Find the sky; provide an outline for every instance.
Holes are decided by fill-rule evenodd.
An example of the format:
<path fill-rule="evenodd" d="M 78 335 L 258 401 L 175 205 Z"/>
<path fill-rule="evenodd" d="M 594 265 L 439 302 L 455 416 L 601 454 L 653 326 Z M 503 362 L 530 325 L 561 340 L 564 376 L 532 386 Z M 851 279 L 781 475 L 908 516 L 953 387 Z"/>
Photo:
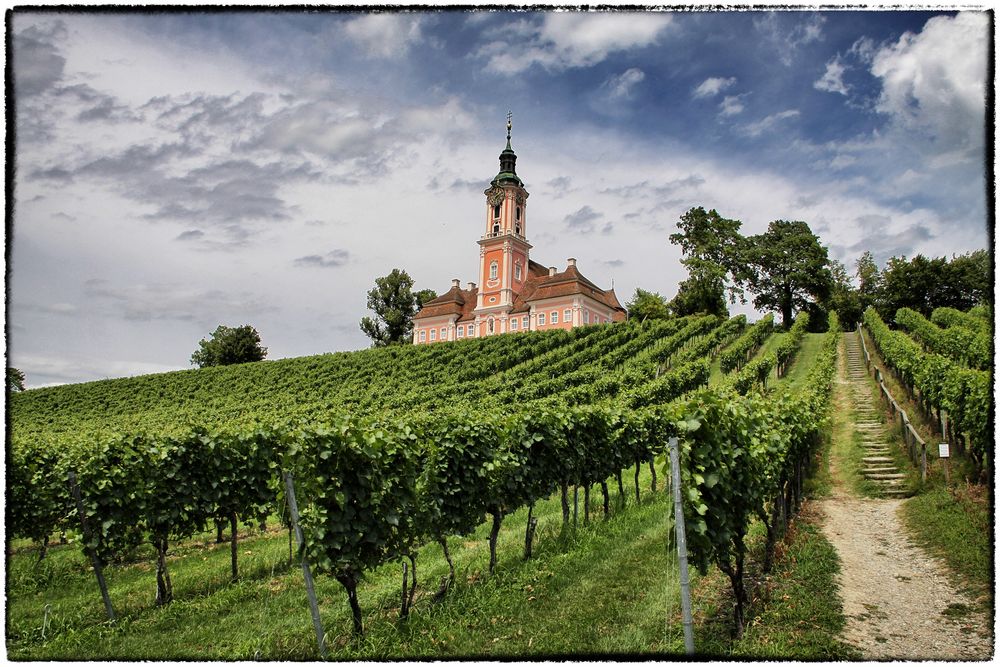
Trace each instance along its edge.
<path fill-rule="evenodd" d="M 13 180 L 9 184 L 7 355 L 32 387 L 189 368 L 191 352 L 220 324 L 255 326 L 272 359 L 365 348 L 369 342 L 359 328 L 375 278 L 404 268 L 420 288 L 446 292 L 452 278 L 475 282 L 487 208 L 483 191 L 497 171 L 510 109 L 518 172 L 530 194 L 525 213 L 532 260 L 561 269 L 574 256 L 582 273 L 626 302 L 638 286 L 671 298 L 686 275 L 669 236 L 683 212 L 700 205 L 741 221 L 743 234 L 758 234 L 776 219 L 805 220 L 832 256 L 849 267 L 868 249 L 881 265 L 889 256 L 946 256 L 991 246 L 984 146 L 994 143 L 986 99 L 992 29 L 989 14 L 975 11 L 659 11 L 594 13 L 539 11 L 280 11 L 17 12 L 9 24 L 14 90 Z"/>

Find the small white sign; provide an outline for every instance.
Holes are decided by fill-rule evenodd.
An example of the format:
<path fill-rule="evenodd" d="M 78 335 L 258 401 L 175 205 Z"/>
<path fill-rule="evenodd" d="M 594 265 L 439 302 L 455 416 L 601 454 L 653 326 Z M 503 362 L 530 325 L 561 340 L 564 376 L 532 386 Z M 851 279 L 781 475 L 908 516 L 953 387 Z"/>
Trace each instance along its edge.
<path fill-rule="evenodd" d="M 950 458 L 950 449 L 948 443 L 939 443 L 939 458 Z"/>

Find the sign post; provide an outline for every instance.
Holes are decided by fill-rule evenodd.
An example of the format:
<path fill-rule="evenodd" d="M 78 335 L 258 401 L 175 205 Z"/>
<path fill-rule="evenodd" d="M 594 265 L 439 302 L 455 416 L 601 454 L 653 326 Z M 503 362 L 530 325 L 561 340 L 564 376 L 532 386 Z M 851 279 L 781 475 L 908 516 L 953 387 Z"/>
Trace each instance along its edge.
<path fill-rule="evenodd" d="M 949 470 L 950 448 L 949 443 L 939 443 L 939 458 L 943 460 L 944 469 L 946 484 L 949 484 Z"/>

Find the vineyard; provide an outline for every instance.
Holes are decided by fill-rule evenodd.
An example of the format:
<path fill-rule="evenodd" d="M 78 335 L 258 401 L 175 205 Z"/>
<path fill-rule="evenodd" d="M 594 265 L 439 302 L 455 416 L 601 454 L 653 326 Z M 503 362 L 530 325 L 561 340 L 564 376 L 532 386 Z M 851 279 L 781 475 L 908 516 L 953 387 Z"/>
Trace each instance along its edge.
<path fill-rule="evenodd" d="M 966 450 L 982 475 L 992 464 L 993 452 L 992 379 L 992 343 L 988 313 L 982 309 L 974 309 L 967 314 L 946 307 L 933 311 L 931 321 L 911 309 L 900 308 L 894 317 L 901 330 L 891 330 L 874 309 L 870 308 L 864 313 L 864 322 L 881 356 L 896 375 L 909 395 L 961 451 Z"/>
<path fill-rule="evenodd" d="M 277 516 L 288 526 L 289 506 L 281 471 L 292 474 L 304 541 L 302 552 L 314 571 L 339 581 L 349 602 L 356 636 L 365 632 L 358 582 L 385 563 L 405 562 L 401 616 L 413 602 L 419 552 L 439 547 L 450 567 L 436 594 L 446 598 L 457 580 L 448 541 L 474 532 L 487 517 L 490 574 L 497 567 L 497 544 L 504 518 L 527 508 L 523 557 L 530 558 L 535 531 L 534 505 L 558 496 L 564 526 L 575 525 L 580 494 L 588 520 L 591 489 L 600 489 L 605 516 L 610 512 L 610 487 L 625 495 L 623 475 L 633 472 L 636 496 L 641 472 L 648 466 L 653 491 L 668 438 L 680 437 L 684 511 L 690 560 L 704 574 L 714 563 L 728 578 L 735 602 L 733 621 L 739 635 L 748 596 L 744 580 L 747 534 L 754 521 L 765 526 L 769 568 L 773 547 L 801 501 L 804 470 L 819 443 L 834 371 L 839 328 L 833 314 L 819 354 L 797 392 L 765 391 L 772 369 L 782 374 L 794 358 L 809 321 L 802 314 L 774 351 L 755 359 L 753 353 L 774 329 L 770 316 L 747 328 L 745 318 L 691 317 L 502 336 L 437 345 L 395 347 L 34 390 L 12 397 L 7 516 L 8 535 L 43 542 L 58 532 L 80 533 L 97 566 L 123 562 L 144 542 L 156 550 L 156 602 L 165 606 L 172 598 L 168 550 L 214 522 L 232 529 L 231 578 L 240 579 L 235 524 Z M 719 386 L 707 387 L 710 362 L 720 354 L 728 374 Z"/>

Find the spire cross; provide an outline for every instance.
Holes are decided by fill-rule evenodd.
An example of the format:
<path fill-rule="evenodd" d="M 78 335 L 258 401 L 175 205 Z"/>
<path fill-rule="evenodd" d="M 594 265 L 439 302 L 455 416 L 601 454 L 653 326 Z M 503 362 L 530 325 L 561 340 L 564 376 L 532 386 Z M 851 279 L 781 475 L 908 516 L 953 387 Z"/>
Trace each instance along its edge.
<path fill-rule="evenodd" d="M 510 140 L 510 136 L 512 123 L 511 122 L 512 116 L 512 112 L 509 110 L 507 114 L 507 137 L 508 141 Z"/>

